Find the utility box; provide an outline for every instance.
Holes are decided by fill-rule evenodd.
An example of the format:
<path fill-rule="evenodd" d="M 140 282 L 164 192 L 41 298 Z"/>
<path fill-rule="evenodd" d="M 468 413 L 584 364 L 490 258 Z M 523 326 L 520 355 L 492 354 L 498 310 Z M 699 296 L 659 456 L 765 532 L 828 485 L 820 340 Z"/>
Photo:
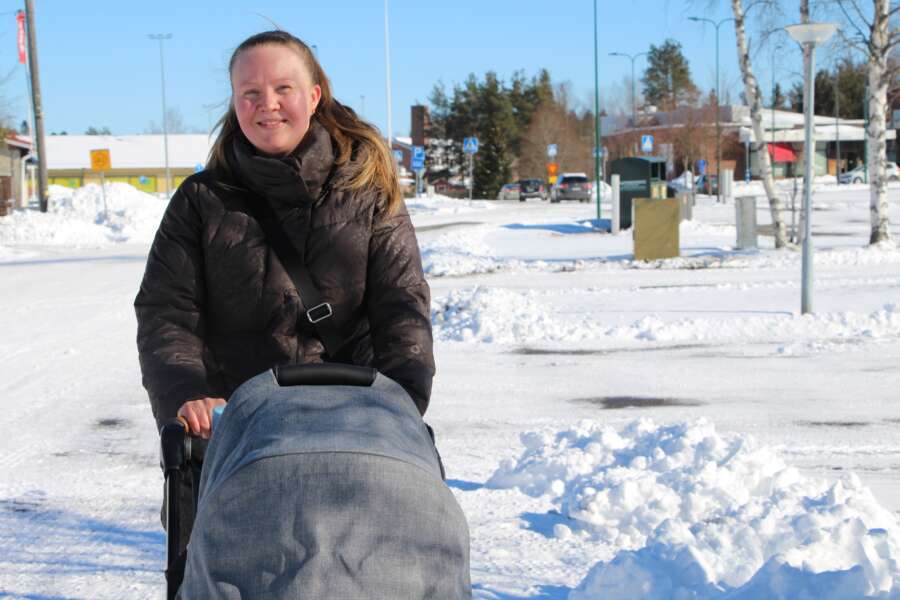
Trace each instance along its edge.
<path fill-rule="evenodd" d="M 634 239 L 634 260 L 652 260 L 678 257 L 680 253 L 679 225 L 681 214 L 681 206 L 678 199 L 674 198 L 665 199 L 635 198 L 634 202 L 635 224 L 633 233 Z"/>
<path fill-rule="evenodd" d="M 632 217 L 633 201 L 638 198 L 667 199 L 666 170 L 666 160 L 658 157 L 626 157 L 612 161 L 608 171 L 609 175 L 617 174 L 620 178 L 619 211 L 619 225 L 622 230 L 632 227 Z"/>
<path fill-rule="evenodd" d="M 737 232 L 736 249 L 758 249 L 757 230 L 756 207 L 756 199 L 752 196 L 742 196 L 736 198 L 735 209 L 736 207 L 736 226 Z"/>

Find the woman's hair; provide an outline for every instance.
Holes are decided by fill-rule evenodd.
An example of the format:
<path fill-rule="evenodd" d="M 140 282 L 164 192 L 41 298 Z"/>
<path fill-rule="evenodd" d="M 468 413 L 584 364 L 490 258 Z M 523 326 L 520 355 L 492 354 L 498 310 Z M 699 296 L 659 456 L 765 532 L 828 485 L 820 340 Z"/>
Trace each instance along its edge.
<path fill-rule="evenodd" d="M 311 77 L 312 83 L 321 87 L 321 97 L 312 119 L 317 121 L 325 128 L 336 143 L 338 151 L 335 166 L 340 167 L 350 164 L 344 175 L 335 182 L 351 190 L 372 187 L 390 212 L 394 212 L 400 206 L 401 196 L 395 163 L 392 155 L 377 129 L 357 117 L 353 110 L 337 101 L 333 96 L 329 80 L 309 47 L 303 42 L 287 32 L 276 30 L 256 34 L 243 41 L 234 51 L 229 62 L 229 77 L 237 58 L 242 52 L 261 45 L 281 45 L 292 49 L 297 52 Z M 229 102 L 228 110 L 215 127 L 220 130 L 210 152 L 207 168 L 231 172 L 225 153 L 240 129 L 233 103 Z"/>

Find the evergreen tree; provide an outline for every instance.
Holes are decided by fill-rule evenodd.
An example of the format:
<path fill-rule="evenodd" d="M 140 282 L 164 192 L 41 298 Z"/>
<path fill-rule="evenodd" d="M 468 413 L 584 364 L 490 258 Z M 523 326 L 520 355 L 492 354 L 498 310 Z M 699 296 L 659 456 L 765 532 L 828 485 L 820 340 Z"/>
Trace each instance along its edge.
<path fill-rule="evenodd" d="M 782 90 L 780 84 L 776 82 L 775 86 L 772 91 L 771 108 L 778 109 L 783 109 L 787 100 L 787 99 Z"/>
<path fill-rule="evenodd" d="M 487 198 L 495 197 L 501 186 L 510 179 L 513 156 L 512 148 L 516 133 L 516 122 L 512 101 L 494 72 L 488 72 L 482 85 L 478 87 L 475 108 L 475 129 L 479 142 L 479 149 L 474 161 L 474 192 L 478 197 Z"/>
<path fill-rule="evenodd" d="M 671 39 L 666 39 L 661 46 L 651 45 L 647 58 L 648 65 L 641 80 L 644 86 L 643 93 L 646 101 L 663 109 L 671 110 L 682 104 L 696 104 L 699 92 L 692 80 L 688 63 L 682 52 L 680 43 Z"/>

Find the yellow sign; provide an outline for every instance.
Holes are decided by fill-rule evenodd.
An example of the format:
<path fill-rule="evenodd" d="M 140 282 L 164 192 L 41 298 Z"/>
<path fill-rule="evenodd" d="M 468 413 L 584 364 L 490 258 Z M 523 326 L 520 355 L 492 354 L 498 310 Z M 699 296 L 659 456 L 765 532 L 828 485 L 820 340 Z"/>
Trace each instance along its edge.
<path fill-rule="evenodd" d="M 98 171 L 103 172 L 111 169 L 111 162 L 110 151 L 107 149 L 90 150 L 91 168 L 94 171 Z"/>

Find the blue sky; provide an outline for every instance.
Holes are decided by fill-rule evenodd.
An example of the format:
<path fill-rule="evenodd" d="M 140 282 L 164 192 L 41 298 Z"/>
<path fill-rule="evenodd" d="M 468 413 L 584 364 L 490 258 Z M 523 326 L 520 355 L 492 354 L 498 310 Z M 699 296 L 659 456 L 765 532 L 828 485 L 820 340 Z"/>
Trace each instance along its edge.
<path fill-rule="evenodd" d="M 229 93 L 226 65 L 232 49 L 247 36 L 272 26 L 262 15 L 315 46 L 339 100 L 350 105 L 384 131 L 387 120 L 385 81 L 383 0 L 304 1 L 160 0 L 152 2 L 36 0 L 37 32 L 46 132 L 83 133 L 88 126 L 108 127 L 116 134 L 141 133 L 161 118 L 159 43 L 148 39 L 148 33 L 172 33 L 172 39 L 164 42 L 167 106 L 178 108 L 187 124 L 205 130 L 220 116 Z M 457 0 L 453 2 L 389 0 L 394 135 L 409 135 L 409 105 L 424 102 L 439 79 L 449 88 L 473 73 L 479 76 L 492 69 L 505 79 L 518 68 L 530 76 L 547 67 L 556 82 L 569 81 L 577 101 L 591 103 L 593 88 L 593 7 L 592 0 Z M 699 0 L 599 0 L 599 42 L 601 91 L 619 86 L 630 70 L 629 60 L 607 56 L 610 51 L 640 53 L 670 37 L 681 42 L 696 84 L 707 90 L 715 81 L 715 37 L 713 28 L 686 20 L 692 14 L 718 19 L 729 16 L 731 2 Z M 11 74 L 1 90 L 14 124 L 27 116 L 26 70 L 16 62 L 15 12 L 22 2 L 0 3 L 0 42 L 6 49 L 0 56 L 0 74 Z M 724 24 L 720 33 L 722 80 L 736 98 L 740 87 L 732 25 Z M 800 54 L 792 47 L 779 59 L 778 70 L 787 88 L 799 69 Z M 766 93 L 770 86 L 770 53 L 764 52 L 757 70 Z M 645 64 L 640 57 L 636 63 L 638 78 Z"/>

